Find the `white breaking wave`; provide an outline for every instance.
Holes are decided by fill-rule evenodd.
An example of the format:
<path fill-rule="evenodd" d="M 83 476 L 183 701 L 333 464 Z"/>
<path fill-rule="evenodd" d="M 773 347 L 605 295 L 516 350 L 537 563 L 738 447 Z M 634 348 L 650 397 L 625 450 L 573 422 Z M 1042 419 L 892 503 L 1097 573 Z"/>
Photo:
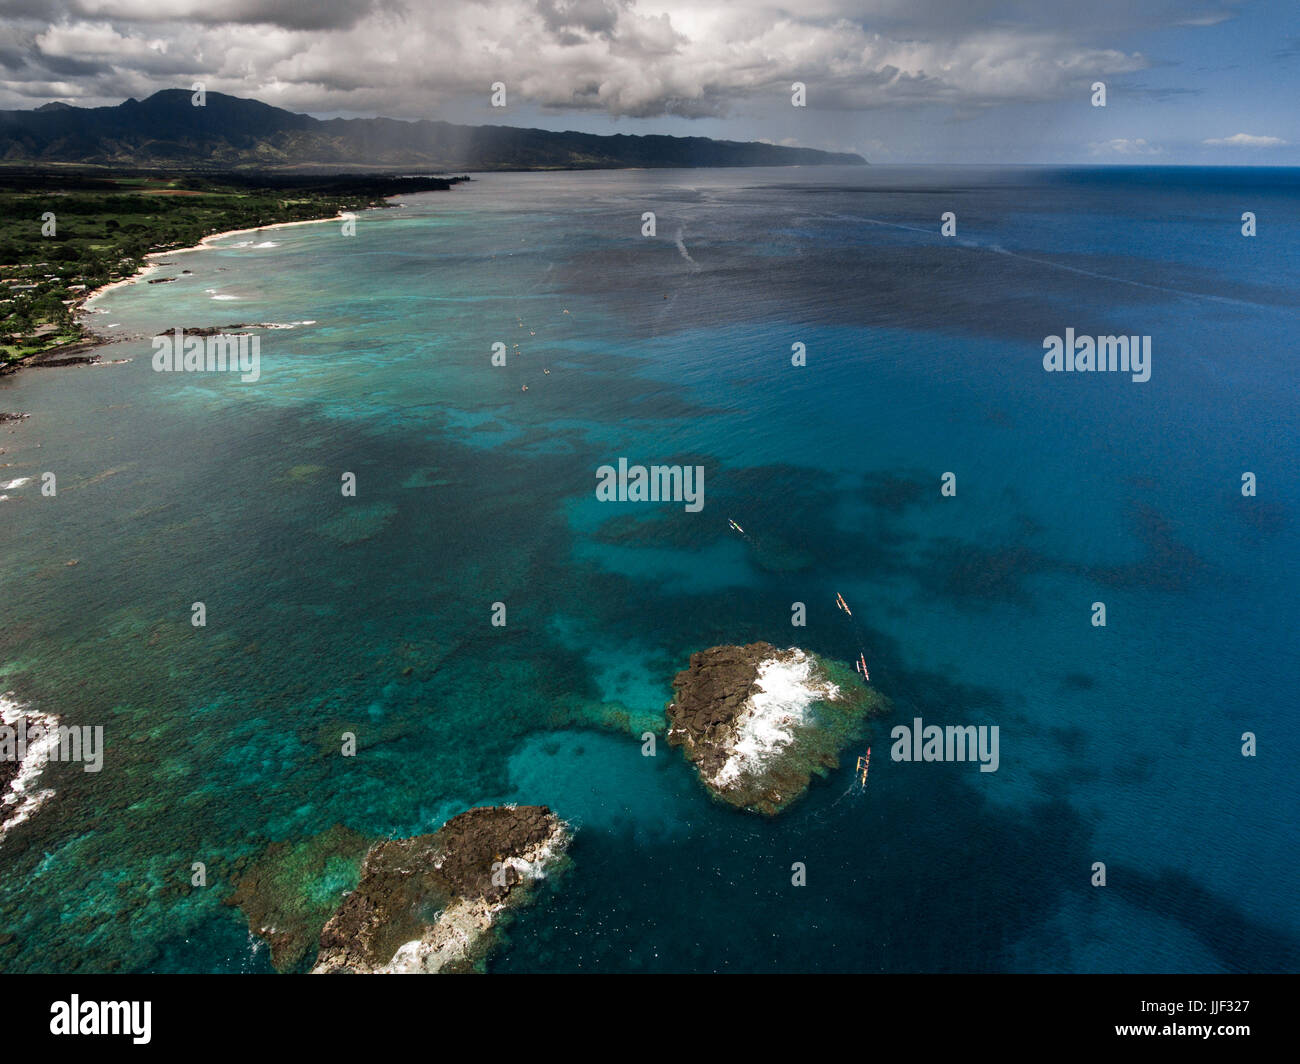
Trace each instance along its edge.
<path fill-rule="evenodd" d="M 689 253 L 684 243 L 683 236 L 683 230 L 679 228 L 674 239 L 676 247 L 683 258 L 687 261 L 698 271 L 700 267 Z"/>
<path fill-rule="evenodd" d="M 388 963 L 375 969 L 375 974 L 409 974 L 437 972 L 449 963 L 467 955 L 483 933 L 490 930 L 507 904 L 505 900 L 491 902 L 482 897 L 457 899 L 446 909 L 438 913 L 422 938 L 409 941 L 401 945 Z M 516 871 L 527 880 L 534 881 L 546 878 L 546 867 L 567 848 L 571 831 L 565 822 L 559 822 L 548 837 L 528 849 L 523 856 L 505 858 L 503 865 Z"/>
<path fill-rule="evenodd" d="M 28 743 L 18 773 L 0 799 L 0 840 L 13 828 L 30 818 L 55 792 L 51 789 L 36 789 L 35 782 L 48 762 L 51 752 L 58 744 L 58 718 L 35 711 L 18 703 L 11 691 L 0 696 L 0 724 L 14 728 L 24 716 L 43 729 L 40 739 Z"/>
<path fill-rule="evenodd" d="M 31 481 L 29 476 L 24 478 L 18 478 L 0 485 L 0 490 L 8 491 L 16 489 Z"/>
<path fill-rule="evenodd" d="M 506 858 L 503 864 L 519 873 L 525 880 L 535 881 L 545 879 L 547 866 L 567 847 L 568 835 L 567 825 L 562 822 L 553 834 L 527 851 L 524 856 Z"/>
<path fill-rule="evenodd" d="M 819 682 L 813 678 L 813 659 L 797 648 L 784 658 L 771 658 L 760 663 L 751 695 L 735 722 L 727 758 L 712 780 L 714 786 L 727 787 L 743 776 L 762 774 L 770 760 L 794 741 L 794 729 L 808 721 L 810 707 L 817 701 L 830 701 L 839 697 L 839 687 L 829 681 Z"/>

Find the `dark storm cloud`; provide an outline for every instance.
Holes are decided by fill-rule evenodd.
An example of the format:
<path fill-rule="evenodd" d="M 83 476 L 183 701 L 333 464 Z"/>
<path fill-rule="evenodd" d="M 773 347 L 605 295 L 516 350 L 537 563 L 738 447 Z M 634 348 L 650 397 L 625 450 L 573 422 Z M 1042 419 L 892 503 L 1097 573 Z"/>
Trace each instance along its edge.
<path fill-rule="evenodd" d="M 726 116 L 746 107 L 788 105 L 791 83 L 805 82 L 817 108 L 848 111 L 935 105 L 972 112 L 1003 104 L 1052 101 L 1076 95 L 1095 77 L 1116 78 L 1151 66 L 1149 59 L 1116 43 L 1133 29 L 1228 18 L 1234 2 L 1189 6 L 1182 0 L 969 0 L 804 0 L 796 5 L 767 0 L 471 0 L 448 4 L 403 0 L 3 0 L 0 46 L 25 53 L 28 63 L 7 62 L 0 100 L 45 94 L 78 102 L 107 102 L 126 86 L 134 96 L 200 79 L 212 90 L 256 97 L 297 110 L 426 117 L 446 101 L 485 96 L 493 82 L 505 81 L 513 101 L 551 110 L 595 111 L 617 116 Z"/>
<path fill-rule="evenodd" d="M 112 69 L 110 65 L 102 61 L 91 61 L 59 56 L 50 57 L 38 55 L 33 58 L 32 65 L 40 67 L 47 75 L 62 78 L 86 77 L 108 73 Z"/>
<path fill-rule="evenodd" d="M 0 4 L 0 16 L 32 18 L 52 22 L 64 19 L 104 20 L 137 23 L 181 22 L 212 26 L 226 24 L 271 25 L 293 30 L 327 30 L 353 27 L 380 5 L 381 0 L 43 0 L 7 0 Z"/>
<path fill-rule="evenodd" d="M 537 7 L 547 28 L 554 33 L 579 29 L 608 38 L 614 32 L 618 19 L 617 5 L 610 0 L 539 0 Z"/>

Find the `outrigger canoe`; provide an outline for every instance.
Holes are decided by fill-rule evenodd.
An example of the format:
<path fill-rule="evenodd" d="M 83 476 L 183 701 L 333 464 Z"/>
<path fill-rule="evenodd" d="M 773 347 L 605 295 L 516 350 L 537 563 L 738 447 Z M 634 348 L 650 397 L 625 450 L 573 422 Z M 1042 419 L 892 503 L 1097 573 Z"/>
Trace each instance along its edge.
<path fill-rule="evenodd" d="M 869 767 L 871 749 L 869 746 L 865 756 L 859 756 L 857 763 L 857 774 L 861 785 L 864 789 L 867 782 L 867 778 Z"/>

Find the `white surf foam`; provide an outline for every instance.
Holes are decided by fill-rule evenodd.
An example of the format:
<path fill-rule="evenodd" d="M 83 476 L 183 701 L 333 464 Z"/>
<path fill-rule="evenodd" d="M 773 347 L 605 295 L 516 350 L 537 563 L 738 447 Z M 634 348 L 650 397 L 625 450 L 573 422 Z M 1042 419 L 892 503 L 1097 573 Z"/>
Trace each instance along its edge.
<path fill-rule="evenodd" d="M 377 974 L 406 974 L 439 971 L 450 962 L 468 954 L 481 935 L 492 927 L 506 905 L 505 901 L 490 902 L 485 898 L 460 898 L 436 915 L 433 923 L 424 936 L 401 945 L 387 964 L 375 969 Z M 527 850 L 523 855 L 509 857 L 502 863 L 528 880 L 534 881 L 546 878 L 546 868 L 569 845 L 570 827 L 560 821 L 548 837 Z"/>
<path fill-rule="evenodd" d="M 58 745 L 57 718 L 35 711 L 17 702 L 11 691 L 0 696 L 0 724 L 13 727 L 24 716 L 44 730 L 39 740 L 28 743 L 18 773 L 0 799 L 0 841 L 13 828 L 30 818 L 55 792 L 51 789 L 37 789 L 36 781 L 49 759 L 50 753 Z"/>
<path fill-rule="evenodd" d="M 814 702 L 834 700 L 839 697 L 839 688 L 829 681 L 819 682 L 812 677 L 814 660 L 802 651 L 795 650 L 788 657 L 767 659 L 759 664 L 754 687 L 745 707 L 737 717 L 727 759 L 714 776 L 713 783 L 720 787 L 729 786 L 741 777 L 761 774 L 769 762 L 794 741 L 795 729 L 808 721 L 810 707 Z"/>

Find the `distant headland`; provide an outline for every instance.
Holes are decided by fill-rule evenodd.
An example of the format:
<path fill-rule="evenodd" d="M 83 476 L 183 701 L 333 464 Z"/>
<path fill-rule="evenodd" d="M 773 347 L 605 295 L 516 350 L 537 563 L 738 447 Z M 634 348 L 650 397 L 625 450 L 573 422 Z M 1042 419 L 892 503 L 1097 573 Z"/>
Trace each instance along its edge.
<path fill-rule="evenodd" d="M 171 89 L 157 92 L 142 101 L 131 98 L 116 106 L 84 108 L 54 102 L 31 110 L 0 111 L 0 158 L 7 164 L 77 164 L 104 167 L 159 168 L 222 171 L 294 169 L 338 172 L 361 169 L 371 173 L 398 169 L 423 172 L 700 167 L 866 165 L 861 155 L 762 143 L 660 135 L 601 135 L 493 125 L 470 126 L 430 120 L 408 121 L 383 118 L 322 119 L 211 91 L 202 95 L 200 107 L 190 91 Z"/>

